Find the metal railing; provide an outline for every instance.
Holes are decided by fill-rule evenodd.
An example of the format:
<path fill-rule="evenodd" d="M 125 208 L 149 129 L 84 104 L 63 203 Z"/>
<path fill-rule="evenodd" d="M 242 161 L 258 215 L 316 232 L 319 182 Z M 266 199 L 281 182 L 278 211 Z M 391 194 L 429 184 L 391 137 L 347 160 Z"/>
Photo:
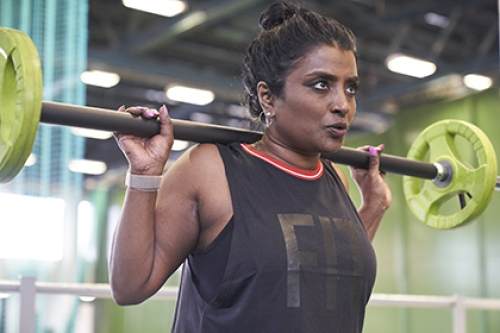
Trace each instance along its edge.
<path fill-rule="evenodd" d="M 112 298 L 109 284 L 88 284 L 66 283 L 38 282 L 34 277 L 21 277 L 19 281 L 4 281 L 0 280 L 0 293 L 19 293 L 20 297 L 19 320 L 19 333 L 33 333 L 37 330 L 35 321 L 36 315 L 35 310 L 36 294 L 66 295 L 85 296 L 99 298 Z M 500 299 L 472 298 L 459 295 L 445 296 L 406 295 L 398 294 L 373 294 L 370 299 L 369 306 L 403 307 L 408 308 L 452 308 L 453 333 L 466 333 L 467 327 L 467 309 L 493 310 L 500 310 Z M 164 287 L 157 294 L 152 297 L 156 299 L 175 300 L 177 296 L 178 287 Z"/>

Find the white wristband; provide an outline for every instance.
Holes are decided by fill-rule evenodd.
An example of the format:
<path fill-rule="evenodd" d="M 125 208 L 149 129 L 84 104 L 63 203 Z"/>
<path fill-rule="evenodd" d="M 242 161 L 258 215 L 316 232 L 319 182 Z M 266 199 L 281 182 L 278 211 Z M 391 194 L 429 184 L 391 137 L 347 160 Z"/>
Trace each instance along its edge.
<path fill-rule="evenodd" d="M 139 191 L 154 192 L 158 190 L 161 184 L 162 176 L 151 176 L 131 175 L 129 171 L 127 171 L 125 181 L 125 185 L 129 188 L 139 190 Z"/>

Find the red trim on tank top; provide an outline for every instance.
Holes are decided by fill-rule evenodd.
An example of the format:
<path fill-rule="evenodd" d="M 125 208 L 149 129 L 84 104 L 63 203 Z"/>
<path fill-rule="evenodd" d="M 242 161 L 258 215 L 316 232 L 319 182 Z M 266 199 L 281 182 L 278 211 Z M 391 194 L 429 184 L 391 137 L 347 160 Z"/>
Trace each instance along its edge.
<path fill-rule="evenodd" d="M 241 147 L 248 153 L 253 156 L 258 158 L 283 171 L 288 174 L 300 179 L 306 180 L 310 181 L 319 179 L 323 174 L 324 170 L 323 164 L 319 160 L 317 167 L 313 170 L 306 170 L 290 166 L 278 160 L 266 155 L 247 144 L 241 142 Z"/>

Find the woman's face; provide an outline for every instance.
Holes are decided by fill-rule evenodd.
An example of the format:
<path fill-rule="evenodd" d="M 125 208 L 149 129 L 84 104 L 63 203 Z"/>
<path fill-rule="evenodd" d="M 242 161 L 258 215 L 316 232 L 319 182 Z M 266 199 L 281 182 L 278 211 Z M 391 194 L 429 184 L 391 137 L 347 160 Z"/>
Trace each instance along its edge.
<path fill-rule="evenodd" d="M 359 80 L 357 74 L 357 68 L 355 56 L 352 51 L 344 51 L 332 46 L 322 45 L 313 49 L 302 58 L 293 68 L 286 79 L 284 89 L 281 97 L 273 96 L 269 109 L 274 117 L 274 122 L 268 129 L 268 134 L 275 141 L 297 152 L 313 154 L 318 152 L 335 151 L 341 148 L 348 128 L 356 112 L 356 91 Z"/>

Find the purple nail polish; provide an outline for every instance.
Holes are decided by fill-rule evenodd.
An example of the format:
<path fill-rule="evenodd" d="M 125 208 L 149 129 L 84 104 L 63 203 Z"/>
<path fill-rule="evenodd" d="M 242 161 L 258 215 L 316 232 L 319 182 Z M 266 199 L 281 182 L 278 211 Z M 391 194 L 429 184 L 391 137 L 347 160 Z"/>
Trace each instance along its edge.
<path fill-rule="evenodd" d="M 375 148 L 371 146 L 369 148 L 369 155 L 373 157 L 377 156 L 377 153 L 376 148 Z"/>

